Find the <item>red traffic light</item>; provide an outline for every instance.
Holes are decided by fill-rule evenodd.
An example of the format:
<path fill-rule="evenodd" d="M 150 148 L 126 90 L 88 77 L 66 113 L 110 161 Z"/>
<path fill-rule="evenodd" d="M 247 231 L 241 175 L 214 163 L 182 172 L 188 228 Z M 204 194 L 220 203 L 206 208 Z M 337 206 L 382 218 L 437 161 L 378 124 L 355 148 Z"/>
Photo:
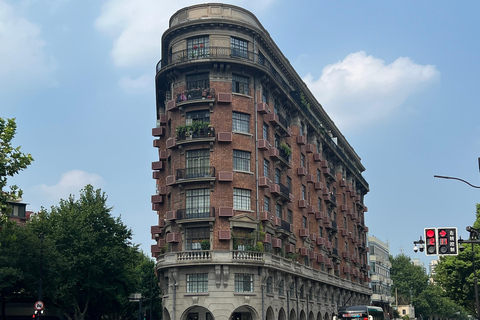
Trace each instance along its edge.
<path fill-rule="evenodd" d="M 433 229 L 426 229 L 426 237 L 429 238 L 435 237 L 435 230 Z"/>

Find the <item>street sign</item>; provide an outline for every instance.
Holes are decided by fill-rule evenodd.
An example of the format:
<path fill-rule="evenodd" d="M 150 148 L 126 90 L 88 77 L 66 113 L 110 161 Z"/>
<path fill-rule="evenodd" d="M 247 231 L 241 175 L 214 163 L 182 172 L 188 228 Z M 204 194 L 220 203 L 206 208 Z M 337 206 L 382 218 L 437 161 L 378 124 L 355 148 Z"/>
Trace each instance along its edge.
<path fill-rule="evenodd" d="M 44 306 L 44 303 L 41 301 L 37 301 L 34 306 L 35 308 L 35 310 L 39 311 L 43 310 Z"/>

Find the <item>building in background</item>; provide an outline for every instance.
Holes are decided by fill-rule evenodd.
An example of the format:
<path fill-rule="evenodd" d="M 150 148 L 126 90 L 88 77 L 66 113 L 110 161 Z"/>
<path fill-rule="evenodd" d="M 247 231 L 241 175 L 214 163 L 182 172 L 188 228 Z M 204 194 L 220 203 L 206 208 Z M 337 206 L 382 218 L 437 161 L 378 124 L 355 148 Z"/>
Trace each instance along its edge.
<path fill-rule="evenodd" d="M 371 277 L 371 281 L 372 295 L 371 300 L 373 305 L 382 307 L 385 312 L 386 319 L 390 319 L 393 314 L 393 311 L 391 305 L 395 300 L 392 294 L 392 290 L 391 289 L 393 282 L 390 277 L 391 262 L 389 260 L 389 248 L 388 244 L 373 236 L 368 236 L 369 252 L 369 257 Z"/>
<path fill-rule="evenodd" d="M 169 25 L 162 38 L 162 57 L 156 68 L 156 126 L 152 132 L 155 139 L 152 145 L 158 149 L 158 159 L 151 164 L 158 191 L 151 198 L 152 208 L 158 216 L 158 225 L 152 226 L 152 254 L 157 260 L 156 268 L 163 294 L 163 312 L 165 320 L 216 319 L 331 319 L 340 305 L 369 304 L 371 294 L 367 254 L 364 195 L 370 190 L 362 174 L 364 168 L 358 156 L 309 90 L 264 28 L 253 14 L 239 7 L 223 4 L 200 4 L 181 9 L 171 17 Z"/>
<path fill-rule="evenodd" d="M 18 199 L 15 201 L 8 202 L 9 206 L 10 206 L 10 210 L 7 214 L 9 218 L 10 221 L 14 221 L 18 224 L 20 225 L 24 225 L 27 221 L 29 219 L 30 215 L 32 212 L 26 210 L 27 203 L 23 203 L 23 199 Z"/>
<path fill-rule="evenodd" d="M 438 264 L 439 260 L 435 259 L 432 259 L 429 264 L 429 279 L 431 283 L 434 283 L 435 269 Z"/>

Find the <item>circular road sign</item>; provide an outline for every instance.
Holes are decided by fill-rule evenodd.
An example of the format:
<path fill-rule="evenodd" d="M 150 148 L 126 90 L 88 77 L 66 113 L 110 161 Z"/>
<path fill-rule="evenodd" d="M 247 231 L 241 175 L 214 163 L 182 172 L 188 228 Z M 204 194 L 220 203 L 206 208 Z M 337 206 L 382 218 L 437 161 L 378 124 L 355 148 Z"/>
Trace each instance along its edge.
<path fill-rule="evenodd" d="M 44 303 L 41 301 L 37 301 L 35 304 L 35 310 L 39 311 L 43 310 L 44 306 Z"/>

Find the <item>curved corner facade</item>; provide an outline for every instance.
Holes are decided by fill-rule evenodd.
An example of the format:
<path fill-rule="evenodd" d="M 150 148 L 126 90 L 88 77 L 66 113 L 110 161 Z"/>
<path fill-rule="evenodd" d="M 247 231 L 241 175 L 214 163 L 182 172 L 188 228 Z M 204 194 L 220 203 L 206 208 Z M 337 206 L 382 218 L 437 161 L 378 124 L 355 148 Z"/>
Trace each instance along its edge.
<path fill-rule="evenodd" d="M 153 177 L 156 181 L 157 191 L 151 198 L 153 211 L 158 214 L 158 225 L 152 227 L 152 254 L 157 260 L 156 266 L 162 291 L 164 319 L 250 320 L 267 319 L 330 319 L 340 305 L 368 304 L 371 295 L 367 255 L 364 195 L 368 192 L 368 185 L 362 176 L 363 167 L 358 156 L 309 90 L 254 15 L 239 7 L 218 3 L 197 5 L 181 9 L 172 16 L 169 29 L 162 36 L 162 60 L 157 64 L 156 83 L 156 104 L 157 126 L 152 129 L 154 147 L 158 149 L 158 160 L 152 163 Z"/>

